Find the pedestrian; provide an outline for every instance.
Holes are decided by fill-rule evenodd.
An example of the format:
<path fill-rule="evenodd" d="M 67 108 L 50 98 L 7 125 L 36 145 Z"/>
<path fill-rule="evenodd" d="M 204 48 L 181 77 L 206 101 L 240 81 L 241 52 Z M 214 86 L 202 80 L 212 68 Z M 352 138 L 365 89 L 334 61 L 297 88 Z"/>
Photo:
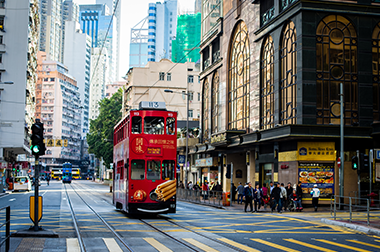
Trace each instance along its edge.
<path fill-rule="evenodd" d="M 238 197 L 237 201 L 238 205 L 240 200 L 240 204 L 242 204 L 244 191 L 244 187 L 240 181 L 239 184 L 239 185 L 237 189 L 236 189 L 238 193 Z"/>
<path fill-rule="evenodd" d="M 320 196 L 320 191 L 317 187 L 317 184 L 315 184 L 314 187 L 310 193 L 312 197 L 312 202 L 314 209 L 315 212 L 317 212 L 319 198 Z"/>
<path fill-rule="evenodd" d="M 299 212 L 297 211 L 301 211 L 300 208 L 300 199 L 297 193 L 296 194 L 296 189 L 293 189 L 293 191 L 291 195 L 290 196 L 290 201 L 291 199 L 294 203 L 296 207 L 296 211 Z"/>
<path fill-rule="evenodd" d="M 192 181 L 189 181 L 188 184 L 188 189 L 191 190 L 193 189 L 193 186 Z"/>
<path fill-rule="evenodd" d="M 197 191 L 200 190 L 200 185 L 199 187 L 198 183 L 195 183 L 193 187 L 193 190 Z"/>
<path fill-rule="evenodd" d="M 280 184 L 278 183 L 276 183 L 276 185 L 273 189 L 271 195 L 272 201 L 273 199 L 273 204 L 271 210 L 273 212 L 277 205 L 277 211 L 280 213 L 282 213 L 281 208 L 281 198 L 280 200 L 281 191 Z"/>
<path fill-rule="evenodd" d="M 202 188 L 202 192 L 204 200 L 208 199 L 208 194 L 209 188 L 208 183 L 206 180 L 203 184 Z"/>
<path fill-rule="evenodd" d="M 46 176 L 47 184 L 49 187 L 50 177 L 49 175 L 48 175 Z"/>
<path fill-rule="evenodd" d="M 290 182 L 289 181 L 286 188 L 287 200 L 286 199 L 285 204 L 284 209 L 287 210 L 290 202 L 291 201 L 290 196 L 293 192 L 293 188 Z"/>
<path fill-rule="evenodd" d="M 232 187 L 232 193 L 231 191 L 232 195 L 232 202 L 235 202 L 236 200 L 236 187 L 233 182 Z M 222 191 L 221 189 L 220 191 Z"/>
<path fill-rule="evenodd" d="M 259 188 L 259 184 L 256 184 L 255 186 L 256 188 L 254 190 L 254 202 L 255 212 L 258 212 L 259 208 L 260 209 L 263 196 L 263 193 L 260 187 Z"/>
<path fill-rule="evenodd" d="M 251 182 L 248 182 L 248 186 L 244 188 L 243 196 L 245 200 L 245 212 L 247 212 L 247 207 L 249 203 L 250 206 L 250 212 L 253 212 L 253 208 L 252 201 L 254 193 Z"/>
<path fill-rule="evenodd" d="M 271 194 L 273 189 L 275 186 L 274 187 L 272 180 L 270 183 L 270 194 Z"/>
<path fill-rule="evenodd" d="M 296 188 L 296 192 L 298 196 L 300 207 L 299 205 L 301 211 L 302 209 L 303 211 L 302 202 L 302 190 L 301 186 L 302 182 L 300 181 L 298 181 L 298 184 Z"/>
<path fill-rule="evenodd" d="M 281 203 L 281 209 L 280 207 L 281 211 L 283 206 L 284 206 L 287 199 L 287 194 L 286 190 L 284 186 L 284 183 L 281 183 L 280 189 L 281 189 L 280 199 Z"/>

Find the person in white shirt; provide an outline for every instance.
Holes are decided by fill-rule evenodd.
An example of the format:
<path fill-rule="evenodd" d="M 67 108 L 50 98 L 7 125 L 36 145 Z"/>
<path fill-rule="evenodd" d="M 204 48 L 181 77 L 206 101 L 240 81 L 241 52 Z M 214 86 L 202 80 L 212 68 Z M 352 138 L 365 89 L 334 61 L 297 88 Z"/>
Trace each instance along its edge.
<path fill-rule="evenodd" d="M 320 195 L 320 191 L 317 187 L 317 184 L 315 184 L 314 187 L 310 193 L 312 197 L 312 203 L 314 207 L 316 213 L 318 207 L 318 203 Z"/>

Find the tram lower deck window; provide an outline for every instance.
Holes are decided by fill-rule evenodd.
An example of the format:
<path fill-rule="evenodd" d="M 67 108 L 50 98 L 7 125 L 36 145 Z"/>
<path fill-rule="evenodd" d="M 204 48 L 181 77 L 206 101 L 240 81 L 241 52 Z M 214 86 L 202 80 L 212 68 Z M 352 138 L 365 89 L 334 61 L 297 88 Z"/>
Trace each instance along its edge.
<path fill-rule="evenodd" d="M 171 160 L 164 160 L 162 164 L 162 179 L 165 180 L 172 180 L 174 179 L 175 167 L 175 161 Z"/>
<path fill-rule="evenodd" d="M 141 180 L 145 179 L 145 161 L 143 160 L 132 160 L 131 163 L 131 179 L 134 180 Z"/>
<path fill-rule="evenodd" d="M 151 161 L 147 161 L 147 179 L 150 180 L 159 180 L 160 178 L 160 170 L 161 162 L 158 160 L 149 160 Z"/>

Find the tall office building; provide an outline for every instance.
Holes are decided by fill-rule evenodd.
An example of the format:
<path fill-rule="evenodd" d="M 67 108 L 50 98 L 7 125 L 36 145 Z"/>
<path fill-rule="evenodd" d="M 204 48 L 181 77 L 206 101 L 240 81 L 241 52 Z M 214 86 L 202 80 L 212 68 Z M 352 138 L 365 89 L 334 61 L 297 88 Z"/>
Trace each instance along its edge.
<path fill-rule="evenodd" d="M 119 54 L 120 56 L 120 47 L 121 27 L 121 5 L 122 1 L 112 0 L 96 0 L 97 5 L 98 4 L 105 4 L 110 8 L 111 12 L 116 18 L 116 28 L 117 34 L 115 37 L 117 36 L 116 41 L 116 58 L 115 62 L 116 66 L 115 73 L 116 77 L 116 81 L 120 78 L 119 73 L 120 59 Z"/>
<path fill-rule="evenodd" d="M 197 13 L 202 11 L 202 0 L 195 0 L 194 5 L 194 13 Z"/>
<path fill-rule="evenodd" d="M 99 48 L 92 48 L 91 59 L 92 64 L 91 65 L 91 78 L 92 76 L 90 87 L 90 119 L 96 119 L 99 114 L 99 103 L 105 96 L 105 92 L 108 76 L 108 71 L 106 71 L 107 66 L 109 65 L 108 60 L 109 58 L 107 54 L 108 51 L 104 48 L 103 49 Z"/>
<path fill-rule="evenodd" d="M 62 0 L 40 0 L 40 10 L 41 20 L 40 33 L 39 50 L 47 53 L 47 57 L 51 60 L 58 61 L 62 61 L 61 57 L 62 35 Z"/>
<path fill-rule="evenodd" d="M 74 21 L 65 21 L 65 26 L 64 57 L 64 65 L 67 66 L 70 71 L 70 74 L 74 76 L 77 82 L 78 89 L 80 94 L 81 105 L 81 135 L 82 139 L 85 139 L 86 135 L 89 131 L 89 112 L 90 82 L 91 74 L 90 76 L 91 58 L 91 37 L 81 31 L 79 27 L 79 23 Z"/>
<path fill-rule="evenodd" d="M 61 53 L 61 62 L 65 62 L 64 56 L 65 52 L 65 48 L 64 46 L 65 40 L 66 26 L 66 22 L 68 21 L 72 21 L 79 22 L 79 6 L 71 0 L 65 0 L 63 3 L 62 22 L 62 26 Z M 70 66 L 69 69 L 71 70 Z"/>
<path fill-rule="evenodd" d="M 148 17 L 146 17 L 137 24 L 131 29 L 130 47 L 129 64 L 129 68 L 136 67 L 143 67 L 147 64 L 148 60 Z"/>
<path fill-rule="evenodd" d="M 116 25 L 117 21 L 115 16 L 112 16 L 110 10 L 107 5 L 103 4 L 95 4 L 91 5 L 80 5 L 80 22 L 82 31 L 90 36 L 92 40 L 92 48 L 100 48 L 104 45 L 107 50 L 107 53 L 109 65 L 107 68 L 108 73 L 107 76 L 107 83 L 112 83 L 116 78 L 116 67 L 117 57 L 116 53 L 117 49 L 117 34 Z"/>

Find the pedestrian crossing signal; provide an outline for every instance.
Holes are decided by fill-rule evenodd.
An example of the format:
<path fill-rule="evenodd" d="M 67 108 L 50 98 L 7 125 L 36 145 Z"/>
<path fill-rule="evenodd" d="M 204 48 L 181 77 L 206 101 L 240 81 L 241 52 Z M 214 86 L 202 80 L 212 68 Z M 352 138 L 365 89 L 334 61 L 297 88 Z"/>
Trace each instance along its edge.
<path fill-rule="evenodd" d="M 357 156 L 353 156 L 352 159 L 352 169 L 357 170 L 358 168 L 358 157 Z"/>

